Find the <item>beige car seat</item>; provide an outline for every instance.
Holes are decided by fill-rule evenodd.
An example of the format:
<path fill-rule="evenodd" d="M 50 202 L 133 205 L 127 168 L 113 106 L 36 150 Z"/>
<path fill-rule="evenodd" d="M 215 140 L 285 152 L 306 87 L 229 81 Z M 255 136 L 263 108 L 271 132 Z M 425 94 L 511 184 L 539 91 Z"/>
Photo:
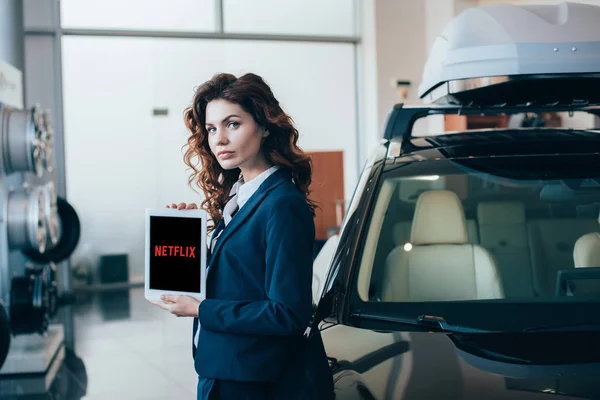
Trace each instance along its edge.
<path fill-rule="evenodd" d="M 446 190 L 430 190 L 422 193 L 417 202 L 412 225 L 410 246 L 396 247 L 388 256 L 386 260 L 382 289 L 382 301 L 392 302 L 413 301 L 442 301 L 488 299 L 502 298 L 504 294 L 499 274 L 494 260 L 490 253 L 479 245 L 469 244 L 464 210 L 459 198 L 454 192 Z"/>

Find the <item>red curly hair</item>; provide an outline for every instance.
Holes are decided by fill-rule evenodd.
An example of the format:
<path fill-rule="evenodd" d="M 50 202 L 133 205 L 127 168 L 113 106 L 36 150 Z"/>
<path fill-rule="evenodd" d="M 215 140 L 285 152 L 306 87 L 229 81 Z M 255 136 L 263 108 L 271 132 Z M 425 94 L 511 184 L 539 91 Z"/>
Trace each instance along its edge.
<path fill-rule="evenodd" d="M 309 199 L 312 170 L 311 159 L 297 145 L 299 135 L 291 117 L 284 112 L 266 82 L 259 75 L 248 73 L 238 78 L 231 74 L 221 73 L 201 85 L 196 91 L 192 103 L 184 112 L 184 123 L 191 133 L 184 156 L 184 161 L 193 171 L 189 179 L 189 185 L 195 184 L 205 193 L 205 199 L 201 204 L 201 208 L 207 211 L 214 224 L 208 228 L 211 232 L 223 218 L 222 211 L 230 196 L 230 190 L 239 177 L 240 169 L 224 170 L 211 151 L 208 142 L 208 133 L 205 127 L 207 104 L 213 100 L 222 99 L 240 105 L 242 109 L 251 115 L 257 124 L 267 129 L 271 134 L 264 139 L 262 150 L 267 161 L 290 173 L 295 185 L 305 195 L 314 217 L 316 205 Z M 192 162 L 198 156 L 200 162 Z"/>

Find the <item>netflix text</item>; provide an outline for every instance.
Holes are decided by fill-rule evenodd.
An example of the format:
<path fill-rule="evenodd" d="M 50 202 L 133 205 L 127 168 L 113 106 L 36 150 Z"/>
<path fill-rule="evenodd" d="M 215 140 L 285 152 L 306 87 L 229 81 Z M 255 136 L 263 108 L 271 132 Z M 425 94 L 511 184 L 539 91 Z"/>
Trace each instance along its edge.
<path fill-rule="evenodd" d="M 196 258 L 195 251 L 196 247 L 190 246 L 182 246 L 156 245 L 154 251 L 154 256 L 159 257 L 175 257 Z"/>

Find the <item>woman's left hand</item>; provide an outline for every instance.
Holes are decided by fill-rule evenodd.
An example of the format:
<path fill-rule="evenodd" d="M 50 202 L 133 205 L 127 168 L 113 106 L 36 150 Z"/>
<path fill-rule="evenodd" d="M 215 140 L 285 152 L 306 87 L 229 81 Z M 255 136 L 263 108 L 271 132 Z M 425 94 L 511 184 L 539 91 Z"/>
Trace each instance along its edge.
<path fill-rule="evenodd" d="M 198 317 L 198 309 L 200 301 L 190 296 L 184 295 L 173 295 L 165 294 L 161 296 L 161 301 L 150 301 L 155 305 L 165 310 L 166 310 L 179 317 Z"/>

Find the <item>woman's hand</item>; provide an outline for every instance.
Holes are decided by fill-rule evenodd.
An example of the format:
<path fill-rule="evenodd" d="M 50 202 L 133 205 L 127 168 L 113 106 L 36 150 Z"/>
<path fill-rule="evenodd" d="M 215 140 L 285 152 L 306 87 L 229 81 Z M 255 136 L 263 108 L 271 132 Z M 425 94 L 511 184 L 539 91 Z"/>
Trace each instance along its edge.
<path fill-rule="evenodd" d="M 173 295 L 165 294 L 160 296 L 162 301 L 150 301 L 155 305 L 165 310 L 166 310 L 179 317 L 198 317 L 198 309 L 200 301 L 190 296 L 184 295 Z"/>
<path fill-rule="evenodd" d="M 197 205 L 194 203 L 187 204 L 183 202 L 182 203 L 176 204 L 177 203 L 173 203 L 170 205 L 166 204 L 166 208 L 170 208 L 180 210 L 189 209 L 187 210 L 194 209 L 198 209 Z"/>

